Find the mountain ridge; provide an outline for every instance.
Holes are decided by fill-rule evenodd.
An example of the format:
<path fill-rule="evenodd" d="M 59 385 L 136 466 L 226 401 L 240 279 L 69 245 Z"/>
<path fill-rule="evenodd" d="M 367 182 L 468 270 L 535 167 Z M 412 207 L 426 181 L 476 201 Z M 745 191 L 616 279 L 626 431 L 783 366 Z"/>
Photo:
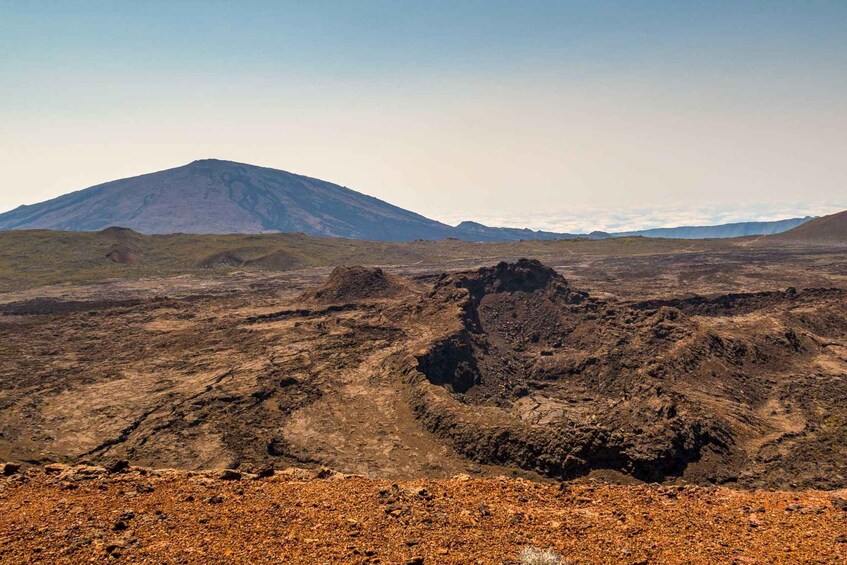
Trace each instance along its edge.
<path fill-rule="evenodd" d="M 597 231 L 586 234 L 561 233 L 520 228 L 493 227 L 470 221 L 451 226 L 335 183 L 283 170 L 218 159 L 200 159 L 182 166 L 106 182 L 73 192 L 39 203 L 21 206 L 0 215 L 0 230 L 45 229 L 72 231 L 95 231 L 118 226 L 149 234 L 185 233 L 194 234 L 243 233 L 247 234 L 304 232 L 309 235 L 387 241 L 434 240 L 452 238 L 475 242 L 496 242 L 585 238 L 592 239 L 627 236 L 694 238 L 775 234 L 799 225 L 811 218 L 797 218 L 772 222 L 748 222 L 714 226 L 663 228 L 611 234 Z"/>
<path fill-rule="evenodd" d="M 616 232 L 611 235 L 617 237 L 639 236 L 661 238 L 700 239 L 736 237 L 777 234 L 787 231 L 803 224 L 813 219 L 812 215 L 773 221 L 759 221 L 735 222 L 713 225 L 666 227 L 623 232 Z"/>

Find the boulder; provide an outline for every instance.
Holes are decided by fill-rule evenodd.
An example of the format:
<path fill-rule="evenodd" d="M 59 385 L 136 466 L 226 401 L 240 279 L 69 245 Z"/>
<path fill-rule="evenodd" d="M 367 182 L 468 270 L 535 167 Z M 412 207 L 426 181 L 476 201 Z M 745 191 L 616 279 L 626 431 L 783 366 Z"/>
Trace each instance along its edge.
<path fill-rule="evenodd" d="M 0 463 L 0 475 L 5 476 L 11 476 L 19 472 L 21 466 L 16 463 L 9 462 L 5 463 Z"/>
<path fill-rule="evenodd" d="M 231 480 L 229 481 L 239 480 L 242 478 L 242 474 L 238 471 L 233 469 L 224 469 L 219 475 L 220 480 Z"/>

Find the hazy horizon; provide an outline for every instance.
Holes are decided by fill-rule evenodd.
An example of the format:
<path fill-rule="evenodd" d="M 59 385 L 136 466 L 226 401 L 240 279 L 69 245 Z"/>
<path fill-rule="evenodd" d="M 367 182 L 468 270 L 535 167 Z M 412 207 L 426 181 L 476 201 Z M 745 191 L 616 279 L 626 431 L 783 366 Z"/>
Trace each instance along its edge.
<path fill-rule="evenodd" d="M 762 202 L 724 207 L 712 204 L 679 206 L 667 204 L 648 207 L 618 206 L 581 206 L 566 208 L 550 207 L 544 210 L 514 208 L 508 211 L 499 210 L 481 205 L 465 211 L 446 207 L 440 210 L 436 207 L 430 218 L 454 226 L 464 221 L 474 221 L 493 227 L 528 228 L 536 230 L 575 233 L 586 233 L 594 231 L 620 232 L 672 227 L 717 225 L 741 222 L 758 222 L 782 220 L 810 216 L 821 216 L 847 210 L 847 197 L 832 204 L 812 204 L 801 202 Z M 292 173 L 315 177 L 303 171 L 287 171 Z M 344 183 L 322 178 L 340 185 Z M 142 174 L 158 171 L 146 171 Z"/>
<path fill-rule="evenodd" d="M 134 5 L 93 2 L 22 4 L 0 1 L 0 150 L 5 179 L 0 184 L 0 212 L 112 180 L 174 167 L 200 158 L 214 157 L 282 169 L 331 181 L 449 224 L 468 219 L 488 224 L 560 231 L 618 230 L 775 219 L 835 212 L 846 207 L 847 160 L 843 159 L 847 121 L 847 4 L 840 2 L 533 2 L 315 2 L 178 3 L 150 2 Z"/>

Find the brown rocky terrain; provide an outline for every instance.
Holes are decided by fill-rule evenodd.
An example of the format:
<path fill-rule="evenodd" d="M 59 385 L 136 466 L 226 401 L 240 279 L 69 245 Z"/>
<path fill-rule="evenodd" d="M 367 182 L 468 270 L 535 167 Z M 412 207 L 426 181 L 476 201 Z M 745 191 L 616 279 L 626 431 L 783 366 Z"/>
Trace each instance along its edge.
<path fill-rule="evenodd" d="M 550 484 L 500 477 L 474 480 L 465 474 L 443 480 L 390 481 L 297 469 L 258 474 L 237 471 L 193 472 L 136 468 L 66 467 L 53 465 L 0 478 L 0 561 L 10 563 L 68 563 L 114 561 L 170 563 L 285 563 L 517 564 L 520 550 L 528 546 L 555 550 L 565 563 L 741 563 L 843 563 L 847 556 L 847 502 L 843 493 L 742 491 L 723 488 L 608 485 L 594 482 Z"/>
<path fill-rule="evenodd" d="M 847 293 L 836 288 L 723 295 L 707 298 L 622 303 L 595 299 L 536 261 L 521 261 L 439 279 L 429 297 L 440 311 L 445 303 L 454 303 L 460 312 L 455 328 L 419 358 L 419 369 L 429 382 L 443 387 L 418 386 L 412 402 L 417 415 L 428 429 L 448 439 L 461 452 L 475 460 L 520 466 L 545 475 L 566 478 L 600 469 L 620 471 L 644 480 L 664 480 L 677 475 L 700 482 L 738 482 L 744 485 L 844 487 L 847 461 L 837 439 L 847 432 L 838 414 L 846 399 L 843 381 L 847 368 L 843 345 L 847 336 Z"/>
<path fill-rule="evenodd" d="M 263 465 L 326 465 L 340 471 L 389 478 L 442 477 L 464 472 L 486 475 L 508 472 L 563 479 L 595 474 L 619 480 L 673 481 L 775 488 L 844 488 L 847 484 L 843 380 L 847 374 L 845 299 L 839 264 L 810 281 L 819 287 L 673 297 L 677 283 L 661 283 L 652 257 L 653 273 L 641 272 L 650 298 L 611 294 L 616 284 L 596 277 L 597 262 L 573 270 L 578 284 L 536 261 L 525 260 L 442 275 L 389 273 L 379 269 L 350 268 L 289 278 L 235 277 L 207 286 L 169 281 L 152 292 L 107 286 L 91 295 L 50 297 L 44 289 L 10 296 L 0 307 L 0 331 L 6 352 L 0 360 L 0 458 L 29 463 L 107 461 L 117 457 L 148 466 L 196 469 Z M 704 267 L 680 256 L 677 276 L 690 276 Z M 629 288 L 640 288 L 637 275 Z"/>
<path fill-rule="evenodd" d="M 591 242 L 533 247 L 478 247 L 476 258 L 462 255 L 462 247 L 415 247 L 415 253 L 456 251 L 454 259 L 389 262 L 381 267 L 246 268 L 246 261 L 276 253 L 268 248 L 239 252 L 234 265 L 144 279 L 134 272 L 165 250 L 134 234 L 114 231 L 92 236 L 98 262 L 126 270 L 127 276 L 90 283 L 14 287 L 0 297 L 0 460 L 13 463 L 0 481 L 0 562 L 105 560 L 176 562 L 514 563 L 522 547 L 554 548 L 567 562 L 700 563 L 840 562 L 844 559 L 847 513 L 841 511 L 847 472 L 844 380 L 847 376 L 847 270 L 841 246 L 772 245 L 750 239 L 728 244 L 618 241 L 613 249 Z M 122 244 L 140 263 L 117 263 L 106 251 Z M 522 249 L 543 252 L 543 263 L 501 254 Z M 204 250 L 226 262 L 226 247 Z M 270 475 L 269 466 L 303 468 Z M 120 459 L 145 468 L 112 466 Z"/>

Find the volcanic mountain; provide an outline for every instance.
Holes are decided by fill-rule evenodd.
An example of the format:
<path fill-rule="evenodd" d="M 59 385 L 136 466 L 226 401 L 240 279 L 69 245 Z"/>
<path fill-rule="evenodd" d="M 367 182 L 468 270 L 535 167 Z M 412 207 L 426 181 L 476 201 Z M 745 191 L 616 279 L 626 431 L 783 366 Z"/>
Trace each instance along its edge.
<path fill-rule="evenodd" d="M 437 240 L 451 237 L 471 241 L 508 241 L 524 239 L 562 239 L 579 237 L 574 235 L 520 229 L 487 227 L 470 221 L 453 227 L 336 184 L 280 170 L 215 159 L 205 159 L 172 169 L 101 184 L 34 205 L 24 206 L 0 215 L 0 230 L 41 229 L 76 231 L 97 231 L 108 227 L 119 226 L 147 234 L 184 233 L 232 233 L 301 232 L 311 235 L 387 241 Z"/>
<path fill-rule="evenodd" d="M 127 227 L 142 233 L 230 233 L 303 232 L 313 235 L 382 240 L 440 239 L 454 235 L 452 227 L 335 184 L 279 170 L 207 158 L 184 166 L 98 185 L 31 206 L 22 206 L 0 216 L 0 229 L 22 229 L 41 228 L 77 231 L 95 231 L 111 226 Z"/>

